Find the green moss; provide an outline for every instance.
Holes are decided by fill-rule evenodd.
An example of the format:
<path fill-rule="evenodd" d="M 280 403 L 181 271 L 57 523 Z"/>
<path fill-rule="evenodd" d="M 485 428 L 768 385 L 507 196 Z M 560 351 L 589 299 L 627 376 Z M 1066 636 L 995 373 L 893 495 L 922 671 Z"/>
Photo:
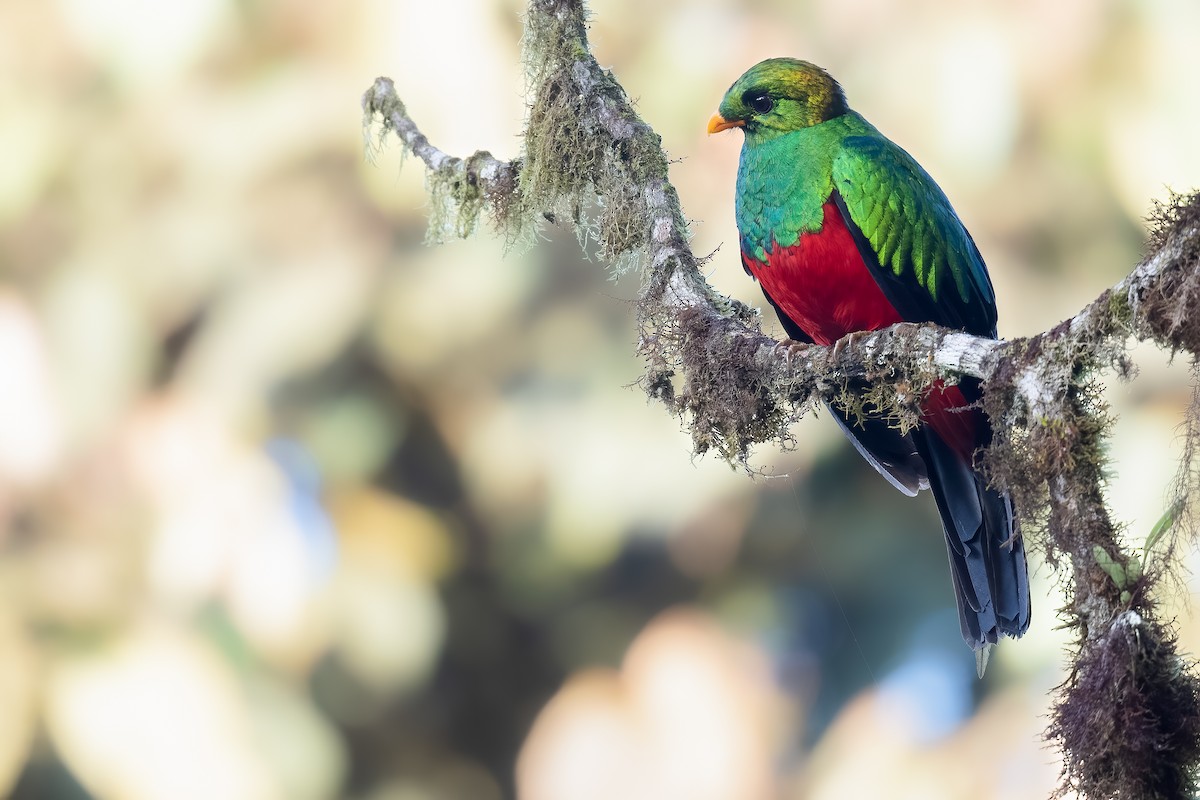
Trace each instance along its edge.
<path fill-rule="evenodd" d="M 547 5 L 527 20 L 525 63 L 531 98 L 524 139 L 524 154 L 520 180 L 523 201 L 531 217 L 570 220 L 586 249 L 594 241 L 599 258 L 611 263 L 616 275 L 643 264 L 654 220 L 641 190 L 655 179 L 666 180 L 668 166 L 657 135 L 637 117 L 615 76 L 597 66 L 587 47 L 585 17 L 581 4 L 564 0 L 546 0 Z M 593 219 L 579 212 L 593 195 L 600 215 Z"/>
<path fill-rule="evenodd" d="M 467 238 L 476 232 L 484 205 L 484 194 L 473 171 L 460 164 L 457 169 L 444 169 L 440 171 L 427 173 L 426 186 L 429 202 L 429 226 L 426 237 L 426 244 L 439 244 L 451 238 Z"/>
<path fill-rule="evenodd" d="M 1126 293 L 1106 291 L 1108 314 L 1115 324 L 1127 328 L 1133 324 L 1133 313 Z"/>

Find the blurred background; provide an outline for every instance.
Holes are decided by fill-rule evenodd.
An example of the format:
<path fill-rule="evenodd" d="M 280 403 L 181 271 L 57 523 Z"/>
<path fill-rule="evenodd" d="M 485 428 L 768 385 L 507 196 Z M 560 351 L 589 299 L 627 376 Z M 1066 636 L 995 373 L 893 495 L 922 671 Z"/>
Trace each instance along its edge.
<path fill-rule="evenodd" d="M 548 227 L 539 246 L 506 256 L 499 236 L 426 248 L 422 167 L 386 142 L 365 156 L 359 97 L 377 75 L 391 75 L 414 118 L 443 150 L 517 156 L 523 112 L 519 0 L 173 0 L 18 0 L 0 4 L 0 612 L 0 793 L 19 798 L 489 800 L 1045 797 L 1056 782 L 1058 756 L 1041 741 L 1051 688 L 1065 676 L 1054 576 L 1037 564 L 1034 623 L 1026 638 L 1000 646 L 982 683 L 959 637 L 941 534 L 930 498 L 907 500 L 870 471 L 825 417 L 799 424 L 793 451 L 759 450 L 755 477 L 690 452 L 684 425 L 640 394 L 631 304 L 637 277 L 610 282 L 605 265 L 582 258 L 572 231 Z M 842 80 L 852 105 L 915 155 L 945 188 L 988 259 L 999 298 L 1002 336 L 1033 334 L 1072 314 L 1139 260 L 1150 201 L 1200 185 L 1200 107 L 1193 70 L 1200 6 L 1190 0 L 1015 0 L 1009 3 L 864 0 L 594 0 L 592 44 L 663 138 L 699 254 L 718 251 L 709 278 L 721 291 L 763 305 L 736 260 L 732 197 L 740 135 L 706 138 L 705 125 L 728 84 L 761 57 L 792 54 L 824 65 Z M 1140 348 L 1141 377 L 1108 393 L 1117 413 L 1110 496 L 1137 544 L 1164 508 L 1187 390 L 1186 366 Z M 1191 653 L 1200 646 L 1186 585 L 1169 599 Z"/>

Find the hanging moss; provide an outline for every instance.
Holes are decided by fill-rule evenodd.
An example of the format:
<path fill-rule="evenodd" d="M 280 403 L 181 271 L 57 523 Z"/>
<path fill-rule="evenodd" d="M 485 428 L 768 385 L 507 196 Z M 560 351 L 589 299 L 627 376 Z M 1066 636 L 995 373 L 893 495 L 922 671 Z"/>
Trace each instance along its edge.
<path fill-rule="evenodd" d="M 1064 696 L 1054 712 L 1048 735 L 1061 742 L 1067 759 L 1065 784 L 1058 797 L 1074 790 L 1087 798 L 1127 798 L 1139 800 L 1174 800 L 1194 797 L 1197 787 L 1192 766 L 1200 760 L 1200 702 L 1193 667 L 1179 656 L 1176 642 L 1154 622 L 1131 610 L 1121 614 L 1100 640 L 1084 647 L 1063 690 Z"/>

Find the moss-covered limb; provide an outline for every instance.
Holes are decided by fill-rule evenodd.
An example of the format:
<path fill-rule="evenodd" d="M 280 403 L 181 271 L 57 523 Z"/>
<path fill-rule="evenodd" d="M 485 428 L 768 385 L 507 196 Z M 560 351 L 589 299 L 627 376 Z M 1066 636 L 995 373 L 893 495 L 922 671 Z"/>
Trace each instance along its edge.
<path fill-rule="evenodd" d="M 526 19 L 526 64 L 531 102 L 524 139 L 524 164 L 521 174 L 521 188 L 528 207 L 571 219 L 582 234 L 597 241 L 601 257 L 625 266 L 664 262 L 663 249 L 671 249 L 675 258 L 694 270 L 696 261 L 686 243 L 686 224 L 673 189 L 668 182 L 668 162 L 658 135 L 638 116 L 619 82 L 592 57 L 586 34 L 586 11 L 582 0 L 532 0 Z M 584 220 L 587 197 L 594 197 L 600 211 L 597 220 Z M 654 209 L 655 198 L 665 199 Z"/>
<path fill-rule="evenodd" d="M 1200 684 L 1193 664 L 1179 657 L 1172 634 L 1156 617 L 1155 586 L 1162 572 L 1143 569 L 1142 559 L 1125 547 L 1103 499 L 1104 463 L 1102 444 L 1108 421 L 1091 384 L 1083 383 L 1070 386 L 1057 416 L 1025 434 L 1026 452 L 999 467 L 1001 482 L 1013 482 L 1020 493 L 1034 491 L 1039 483 L 1046 489 L 1045 552 L 1069 578 L 1069 600 L 1059 616 L 1078 636 L 1070 674 L 1059 690 L 1047 736 L 1061 747 L 1064 757 L 1062 793 L 1092 798 L 1191 798 L 1195 789 L 1195 768 L 1200 758 Z M 1013 473 L 1012 465 L 1024 462 L 1038 477 Z"/>
<path fill-rule="evenodd" d="M 987 378 L 994 372 L 1014 343 L 975 337 L 931 325 L 899 324 L 890 329 L 853 336 L 832 347 L 777 341 L 761 333 L 757 324 L 703 302 L 703 295 L 681 273 L 675 273 L 665 292 L 675 306 L 666 325 L 659 325 L 652 337 L 653 348 L 643 346 L 643 354 L 656 361 L 667 374 L 652 383 L 659 397 L 690 418 L 698 452 L 712 449 L 733 462 L 744 463 L 753 445 L 770 440 L 787 442 L 787 428 L 809 409 L 827 403 L 890 417 L 899 428 L 910 428 L 919 422 L 921 397 L 933 381 L 970 375 Z M 850 382 L 871 384 L 875 389 L 865 397 L 846 391 Z"/>
<path fill-rule="evenodd" d="M 1174 636 L 1157 620 L 1130 609 L 1116 614 L 1098 636 L 1081 647 L 1051 718 L 1048 735 L 1060 744 L 1065 756 L 1064 779 L 1059 795 L 1092 798 L 1129 798 L 1133 800 L 1180 800 L 1196 796 L 1195 764 L 1200 760 L 1200 700 L 1194 667 L 1180 657 Z"/>
<path fill-rule="evenodd" d="M 1151 252 L 1127 277 L 1070 320 L 1072 334 L 1101 338 L 1131 335 L 1144 340 L 1151 340 L 1173 351 L 1200 352 L 1200 319 L 1193 312 L 1200 300 L 1200 192 L 1187 196 L 1174 196 L 1172 206 L 1158 205 L 1152 221 L 1157 227 L 1151 231 Z"/>
<path fill-rule="evenodd" d="M 489 206 L 499 228 L 513 223 L 513 211 L 519 197 L 519 162 L 500 161 L 486 151 L 480 151 L 465 159 L 449 155 L 434 146 L 411 119 L 390 78 L 380 76 L 363 95 L 364 129 L 369 131 L 378 119 L 382 126 L 381 137 L 391 132 L 398 136 L 406 150 L 419 158 L 427 166 L 432 215 L 428 240 L 436 243 L 451 237 L 466 238 L 476 231 L 480 215 L 485 206 Z"/>

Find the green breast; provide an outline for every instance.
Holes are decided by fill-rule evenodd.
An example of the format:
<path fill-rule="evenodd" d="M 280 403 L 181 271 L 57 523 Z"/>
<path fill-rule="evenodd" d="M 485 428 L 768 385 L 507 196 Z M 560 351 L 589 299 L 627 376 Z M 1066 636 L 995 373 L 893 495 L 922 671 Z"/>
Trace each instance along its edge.
<path fill-rule="evenodd" d="M 876 130 L 856 113 L 850 112 L 835 119 L 810 127 L 777 135 L 756 136 L 748 133 L 742 149 L 737 181 L 736 218 L 742 251 L 762 261 L 774 242 L 783 247 L 794 246 L 802 234 L 819 230 L 823 219 L 823 207 L 833 191 L 832 166 L 844 138 L 852 135 L 877 134 Z"/>

